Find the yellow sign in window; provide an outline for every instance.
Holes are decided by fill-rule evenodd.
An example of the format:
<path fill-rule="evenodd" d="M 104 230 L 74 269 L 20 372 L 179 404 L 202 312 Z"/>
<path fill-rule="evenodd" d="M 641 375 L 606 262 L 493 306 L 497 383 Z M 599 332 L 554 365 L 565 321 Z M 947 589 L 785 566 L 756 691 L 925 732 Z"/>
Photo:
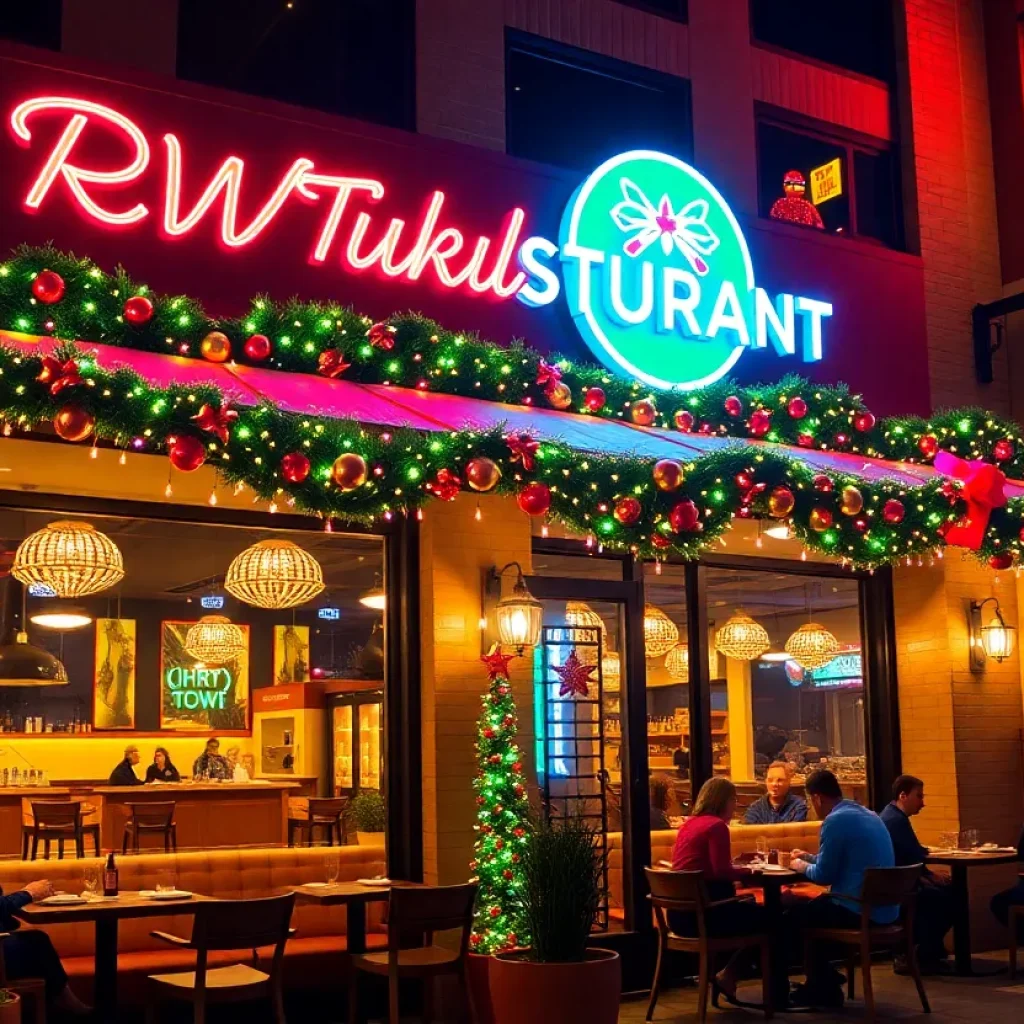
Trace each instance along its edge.
<path fill-rule="evenodd" d="M 818 205 L 842 194 L 842 181 L 841 158 L 837 158 L 824 165 L 813 169 L 810 173 L 811 199 L 814 204 Z"/>

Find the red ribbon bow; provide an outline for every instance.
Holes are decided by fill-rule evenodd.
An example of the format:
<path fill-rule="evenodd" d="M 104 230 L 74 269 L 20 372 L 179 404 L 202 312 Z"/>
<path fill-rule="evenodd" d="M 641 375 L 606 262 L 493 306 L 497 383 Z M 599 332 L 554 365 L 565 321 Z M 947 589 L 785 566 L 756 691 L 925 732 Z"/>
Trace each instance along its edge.
<path fill-rule="evenodd" d="M 535 440 L 529 435 L 525 434 L 509 435 L 506 440 L 511 453 L 510 462 L 520 462 L 524 470 L 530 472 L 535 468 L 535 456 L 540 446 L 539 442 Z"/>
<path fill-rule="evenodd" d="M 48 355 L 42 358 L 42 368 L 36 380 L 49 385 L 50 393 L 55 396 L 68 387 L 78 385 L 83 383 L 77 362 L 72 358 L 62 362 Z"/>
<path fill-rule="evenodd" d="M 967 503 L 967 511 L 964 518 L 948 527 L 944 536 L 947 543 L 975 550 L 980 549 L 985 535 L 992 510 L 1006 505 L 1007 497 L 1004 490 L 1006 479 L 1005 474 L 993 464 L 978 460 L 965 460 L 941 450 L 935 455 L 934 466 L 939 473 L 961 482 L 958 497 Z"/>
<path fill-rule="evenodd" d="M 367 337 L 371 345 L 386 350 L 392 350 L 395 346 L 395 338 L 396 328 L 382 322 L 379 322 L 372 325 L 367 332 Z"/>
<path fill-rule="evenodd" d="M 216 408 L 209 404 L 204 404 L 196 415 L 190 418 L 205 432 L 213 433 L 224 444 L 228 443 L 230 426 L 238 419 L 238 412 L 225 406 Z"/>
<path fill-rule="evenodd" d="M 322 352 L 318 359 L 318 374 L 334 379 L 338 377 L 352 364 L 344 361 L 343 353 L 336 349 L 330 349 Z"/>
<path fill-rule="evenodd" d="M 542 357 L 539 362 L 536 383 L 544 388 L 545 393 L 549 395 L 560 382 L 562 377 L 562 373 L 561 369 L 554 365 L 548 364 Z"/>

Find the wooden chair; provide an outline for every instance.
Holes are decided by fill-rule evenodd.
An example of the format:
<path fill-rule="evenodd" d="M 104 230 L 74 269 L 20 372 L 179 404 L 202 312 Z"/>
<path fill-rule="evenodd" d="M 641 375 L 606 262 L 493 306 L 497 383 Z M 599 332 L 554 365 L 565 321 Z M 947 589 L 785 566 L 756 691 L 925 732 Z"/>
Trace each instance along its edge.
<path fill-rule="evenodd" d="M 268 998 L 272 1002 L 276 1024 L 285 1024 L 283 993 L 283 958 L 295 896 L 291 893 L 283 896 L 248 900 L 221 900 L 197 903 L 191 939 L 186 939 L 159 931 L 151 932 L 152 936 L 180 948 L 196 950 L 196 966 L 194 971 L 149 976 L 150 996 L 146 1005 L 146 1024 L 155 1024 L 158 1019 L 158 1000 L 162 998 L 192 1002 L 194 1024 L 204 1024 L 208 1005 Z M 253 950 L 270 946 L 274 949 L 268 973 L 243 963 L 208 969 L 208 954 L 212 951 L 230 951 Z"/>
<path fill-rule="evenodd" d="M 36 1024 L 46 1024 L 46 1003 L 45 980 L 41 978 L 7 979 L 6 966 L 3 950 L 3 941 L 10 934 L 3 931 L 0 935 L 0 989 L 6 989 L 14 992 L 21 996 L 29 996 L 34 1011 L 32 1021 Z"/>
<path fill-rule="evenodd" d="M 163 838 L 165 852 L 177 852 L 175 815 L 176 803 L 170 802 L 127 803 L 130 815 L 124 826 L 122 845 L 122 853 L 126 855 L 130 838 L 134 854 L 140 853 L 140 836 L 147 834 L 161 834 Z"/>
<path fill-rule="evenodd" d="M 58 859 L 63 859 L 65 840 L 74 841 L 77 858 L 85 858 L 84 838 L 87 834 L 92 838 L 95 856 L 99 856 L 99 824 L 95 822 L 83 823 L 82 803 L 78 801 L 31 801 L 32 823 L 22 826 L 22 860 L 36 860 L 40 839 L 44 844 L 44 858 L 49 859 L 51 841 L 56 840 L 58 848 Z M 31 858 L 28 850 L 31 839 Z"/>
<path fill-rule="evenodd" d="M 886 868 L 870 868 L 865 871 L 862 893 L 859 900 L 843 896 L 861 906 L 860 928 L 809 928 L 804 930 L 805 962 L 809 962 L 811 947 L 816 943 L 830 943 L 852 948 L 847 963 L 848 997 L 852 1000 L 855 995 L 855 970 L 858 959 L 861 967 L 866 1014 L 868 1022 L 876 1020 L 871 971 L 871 954 L 873 949 L 905 950 L 908 968 L 916 985 L 923 1012 L 931 1012 L 917 961 L 913 937 L 916 896 L 922 870 L 921 863 L 902 867 Z M 871 922 L 872 909 L 899 904 L 901 917 L 892 925 L 882 925 Z"/>
<path fill-rule="evenodd" d="M 444 974 L 456 974 L 466 995 L 470 1019 L 474 1019 L 471 996 L 466 981 L 466 962 L 473 917 L 473 906 L 477 888 L 476 883 L 442 887 L 393 887 L 390 893 L 388 916 L 388 951 L 353 956 L 351 960 L 353 971 L 349 992 L 350 1002 L 348 1022 L 354 1024 L 358 1021 L 358 979 L 361 972 L 387 977 L 389 993 L 389 1024 L 399 1024 L 399 981 L 403 978 L 417 978 L 423 981 L 423 1021 L 429 1023 L 433 1018 L 432 980 Z M 434 944 L 434 932 L 461 930 L 459 949 Z M 405 949 L 413 938 L 423 944 Z"/>
<path fill-rule="evenodd" d="M 319 828 L 325 832 L 328 845 L 334 845 L 333 838 L 337 835 L 338 845 L 344 845 L 347 840 L 344 818 L 350 802 L 348 797 L 328 798 L 309 797 L 306 817 L 288 817 L 288 846 L 295 846 L 295 833 L 305 833 L 307 846 L 313 846 L 314 831 Z"/>
<path fill-rule="evenodd" d="M 716 901 L 708 901 L 702 871 L 668 871 L 645 868 L 651 901 L 656 917 L 659 935 L 658 954 L 646 1020 L 652 1020 L 658 997 L 666 952 L 673 951 L 695 954 L 699 957 L 698 1021 L 702 1024 L 706 1021 L 708 998 L 715 958 L 718 953 L 735 951 L 747 948 L 757 948 L 760 952 L 763 1011 L 766 1020 L 773 1017 L 770 936 L 760 933 L 731 937 L 715 937 L 709 934 L 707 916 L 716 907 L 741 902 L 739 897 Z M 696 937 L 683 937 L 671 931 L 667 916 L 670 911 L 694 914 L 698 933 Z"/>
<path fill-rule="evenodd" d="M 1016 979 L 1017 959 L 1020 932 L 1024 927 L 1024 905 L 1010 905 L 1008 922 L 1009 928 L 1009 978 Z"/>

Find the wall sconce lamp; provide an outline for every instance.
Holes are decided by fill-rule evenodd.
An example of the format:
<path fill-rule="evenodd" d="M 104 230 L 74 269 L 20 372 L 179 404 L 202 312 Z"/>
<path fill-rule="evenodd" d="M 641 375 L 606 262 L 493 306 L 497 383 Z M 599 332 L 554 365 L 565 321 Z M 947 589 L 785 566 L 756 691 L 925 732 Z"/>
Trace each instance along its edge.
<path fill-rule="evenodd" d="M 982 601 L 969 603 L 969 618 L 970 670 L 976 673 L 983 673 L 988 657 L 1000 663 L 1010 657 L 1015 647 L 1016 635 L 1016 628 L 1005 623 L 998 600 L 992 596 Z M 995 603 L 995 613 L 988 625 L 982 626 L 981 610 L 989 602 Z"/>
<path fill-rule="evenodd" d="M 516 580 L 509 595 L 499 599 L 494 607 L 493 617 L 497 630 L 499 643 L 505 646 L 515 648 L 520 655 L 525 647 L 538 645 L 541 636 L 543 606 L 532 595 L 526 585 L 522 568 L 518 562 L 511 562 L 499 569 L 492 569 L 486 582 L 490 584 L 485 591 L 495 588 L 500 596 L 501 579 L 511 569 L 516 570 Z"/>

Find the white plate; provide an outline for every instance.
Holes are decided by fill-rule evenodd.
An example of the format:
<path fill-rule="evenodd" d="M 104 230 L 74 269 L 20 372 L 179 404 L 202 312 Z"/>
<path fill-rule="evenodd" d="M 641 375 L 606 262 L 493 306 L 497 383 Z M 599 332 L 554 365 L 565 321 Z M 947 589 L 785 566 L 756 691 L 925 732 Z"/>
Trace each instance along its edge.
<path fill-rule="evenodd" d="M 387 878 L 362 878 L 357 879 L 357 883 L 365 886 L 386 887 L 392 885 L 392 881 Z"/>
<path fill-rule="evenodd" d="M 303 883 L 301 887 L 306 888 L 320 888 L 329 887 L 330 883 L 324 882 L 309 882 Z"/>
<path fill-rule="evenodd" d="M 774 864 L 766 864 L 762 866 L 762 870 L 767 873 L 779 873 L 783 872 L 787 873 L 791 871 L 791 869 L 782 865 Z"/>
<path fill-rule="evenodd" d="M 85 898 L 79 895 L 69 894 L 57 894 L 39 901 L 40 905 L 55 906 L 66 906 L 83 904 L 87 902 Z"/>
<path fill-rule="evenodd" d="M 164 891 L 148 890 L 144 890 L 139 892 L 140 897 L 157 900 L 168 900 L 188 898 L 193 895 L 191 891 L 179 890 L 168 890 Z"/>

